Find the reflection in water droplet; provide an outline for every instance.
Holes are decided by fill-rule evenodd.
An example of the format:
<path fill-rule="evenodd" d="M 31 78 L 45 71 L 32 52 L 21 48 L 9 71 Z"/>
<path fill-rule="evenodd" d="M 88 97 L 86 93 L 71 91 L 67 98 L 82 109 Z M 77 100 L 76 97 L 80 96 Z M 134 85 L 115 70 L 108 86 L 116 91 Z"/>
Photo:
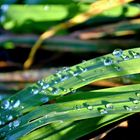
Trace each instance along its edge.
<path fill-rule="evenodd" d="M 104 61 L 104 65 L 107 66 L 112 64 L 113 63 L 112 59 L 108 57 L 109 58 L 105 58 Z"/>
<path fill-rule="evenodd" d="M 14 103 L 13 108 L 17 108 L 20 104 L 20 100 L 18 100 Z"/>
<path fill-rule="evenodd" d="M 123 53 L 124 52 L 120 49 L 116 49 L 113 51 L 113 55 L 116 57 L 121 57 Z"/>
<path fill-rule="evenodd" d="M 110 103 L 109 103 L 104 106 L 108 109 L 113 109 L 113 105 Z"/>
<path fill-rule="evenodd" d="M 132 108 L 128 106 L 124 106 L 124 108 L 128 111 L 132 111 Z"/>
<path fill-rule="evenodd" d="M 8 100 L 4 100 L 1 105 L 1 108 L 4 109 L 8 109 L 10 106 L 10 102 Z"/>

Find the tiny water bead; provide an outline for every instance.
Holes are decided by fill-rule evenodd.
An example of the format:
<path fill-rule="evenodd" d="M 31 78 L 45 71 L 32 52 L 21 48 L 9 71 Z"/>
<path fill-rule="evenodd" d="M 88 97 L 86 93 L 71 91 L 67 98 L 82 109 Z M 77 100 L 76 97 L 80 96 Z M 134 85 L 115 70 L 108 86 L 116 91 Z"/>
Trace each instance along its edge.
<path fill-rule="evenodd" d="M 46 83 L 44 83 L 42 87 L 43 90 L 48 89 L 46 88 L 50 87 L 50 84 Z"/>
<path fill-rule="evenodd" d="M 19 107 L 20 103 L 20 100 L 18 100 L 13 104 L 13 108 L 15 108 Z"/>
<path fill-rule="evenodd" d="M 31 93 L 35 95 L 39 93 L 39 89 L 35 88 L 37 89 L 32 89 Z"/>
<path fill-rule="evenodd" d="M 124 109 L 128 111 L 132 111 L 132 108 L 128 106 L 124 106 Z"/>
<path fill-rule="evenodd" d="M 49 98 L 47 97 L 43 97 L 39 100 L 44 103 L 45 103 L 49 101 Z"/>
<path fill-rule="evenodd" d="M 121 71 L 121 67 L 117 66 L 113 67 L 118 71 Z"/>
<path fill-rule="evenodd" d="M 12 115 L 8 115 L 7 117 L 6 115 L 7 120 L 9 121 L 13 119 L 13 116 Z"/>
<path fill-rule="evenodd" d="M 93 110 L 93 106 L 89 105 L 87 107 L 88 110 Z"/>
<path fill-rule="evenodd" d="M 52 94 L 58 94 L 59 93 L 59 89 L 57 88 L 52 88 L 52 92 L 51 90 Z"/>
<path fill-rule="evenodd" d="M 103 108 L 99 108 L 101 109 L 98 109 L 100 114 L 103 115 L 103 114 L 107 114 L 109 112 L 105 109 Z"/>
<path fill-rule="evenodd" d="M 112 64 L 113 62 L 111 58 L 108 57 L 104 59 L 104 65 L 107 66 Z"/>
<path fill-rule="evenodd" d="M 140 58 L 140 53 L 139 53 L 131 50 L 127 52 L 134 58 Z"/>
<path fill-rule="evenodd" d="M 112 103 L 109 103 L 105 105 L 106 108 L 110 110 L 114 108 L 113 107 Z"/>
<path fill-rule="evenodd" d="M 140 97 L 140 92 L 137 92 L 135 93 L 137 97 Z"/>
<path fill-rule="evenodd" d="M 87 70 L 87 68 L 83 68 L 82 66 L 77 66 L 76 68 L 82 72 L 86 72 Z"/>
<path fill-rule="evenodd" d="M 4 100 L 1 105 L 1 108 L 4 109 L 8 109 L 10 106 L 10 102 L 8 100 Z"/>
<path fill-rule="evenodd" d="M 123 60 L 129 60 L 130 58 L 130 57 L 126 55 L 122 55 Z"/>
<path fill-rule="evenodd" d="M 44 85 L 44 81 L 43 80 L 39 80 L 38 82 L 37 80 L 37 84 L 40 86 L 43 86 Z"/>
<path fill-rule="evenodd" d="M 116 49 L 113 51 L 113 55 L 116 57 L 121 57 L 123 55 L 123 51 L 120 49 Z"/>
<path fill-rule="evenodd" d="M 13 123 L 13 127 L 15 127 L 15 128 L 19 126 L 20 125 L 20 121 L 19 120 L 15 120 Z"/>

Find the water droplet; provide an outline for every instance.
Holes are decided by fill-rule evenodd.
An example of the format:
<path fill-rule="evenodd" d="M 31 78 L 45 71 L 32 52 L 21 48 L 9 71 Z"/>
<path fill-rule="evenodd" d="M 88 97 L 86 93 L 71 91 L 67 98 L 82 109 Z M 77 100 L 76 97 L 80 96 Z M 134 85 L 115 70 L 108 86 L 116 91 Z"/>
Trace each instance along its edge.
<path fill-rule="evenodd" d="M 139 102 L 139 100 L 133 98 L 129 98 L 130 100 L 131 101 L 133 102 L 131 103 L 138 104 Z"/>
<path fill-rule="evenodd" d="M 132 108 L 128 106 L 124 106 L 124 108 L 128 111 L 132 111 Z"/>
<path fill-rule="evenodd" d="M 39 93 L 39 90 L 37 89 L 32 89 L 31 93 L 32 91 L 32 95 L 33 93 L 35 95 Z"/>
<path fill-rule="evenodd" d="M 82 107 L 78 105 L 74 106 L 75 110 L 81 110 Z"/>
<path fill-rule="evenodd" d="M 82 72 L 86 72 L 87 70 L 87 68 L 84 68 L 80 66 L 76 66 L 78 67 L 76 68 Z"/>
<path fill-rule="evenodd" d="M 105 109 L 101 108 L 100 107 L 99 111 L 101 115 L 106 114 L 109 112 Z"/>
<path fill-rule="evenodd" d="M 19 120 L 15 120 L 13 123 L 13 125 L 15 128 L 19 126 L 20 125 L 20 121 Z"/>
<path fill-rule="evenodd" d="M 13 118 L 13 116 L 11 115 L 7 116 L 6 116 L 8 121 L 12 120 Z"/>
<path fill-rule="evenodd" d="M 65 71 L 69 70 L 69 67 L 63 67 L 62 70 Z"/>
<path fill-rule="evenodd" d="M 128 51 L 130 55 L 134 58 L 140 58 L 140 53 L 138 53 L 134 51 L 130 50 L 131 51 Z"/>
<path fill-rule="evenodd" d="M 88 110 L 92 110 L 93 108 L 93 106 L 89 105 L 87 107 Z"/>
<path fill-rule="evenodd" d="M 104 106 L 108 109 L 113 109 L 113 105 L 110 103 L 109 103 Z"/>
<path fill-rule="evenodd" d="M 113 51 L 113 55 L 116 57 L 121 57 L 123 53 L 124 52 L 120 49 L 116 49 Z"/>
<path fill-rule="evenodd" d="M 44 97 L 39 100 L 44 103 L 45 103 L 49 101 L 49 98 L 48 97 Z"/>
<path fill-rule="evenodd" d="M 125 60 L 129 60 L 130 59 L 129 56 L 123 55 L 122 54 L 122 58 Z"/>
<path fill-rule="evenodd" d="M 136 92 L 136 96 L 139 97 L 140 97 L 140 93 L 138 92 Z"/>
<path fill-rule="evenodd" d="M 71 93 L 75 93 L 76 91 L 76 89 L 71 88 L 70 91 Z"/>
<path fill-rule="evenodd" d="M 113 63 L 112 59 L 108 57 L 109 58 L 105 58 L 104 61 L 104 65 L 107 66 L 112 64 Z"/>
<path fill-rule="evenodd" d="M 47 89 L 47 88 L 51 86 L 47 83 L 44 83 L 44 85 L 42 87 L 43 90 Z"/>
<path fill-rule="evenodd" d="M 1 105 L 1 108 L 4 109 L 8 109 L 10 106 L 10 102 L 8 100 L 4 100 Z"/>
<path fill-rule="evenodd" d="M 60 89 L 54 88 L 52 88 L 52 92 L 51 90 L 52 94 L 58 94 L 59 90 Z"/>
<path fill-rule="evenodd" d="M 67 75 L 62 75 L 60 79 L 62 81 L 69 79 L 69 76 Z"/>
<path fill-rule="evenodd" d="M 0 119 L 0 125 L 2 125 L 2 121 Z"/>
<path fill-rule="evenodd" d="M 136 53 L 134 56 L 134 58 L 140 58 L 140 53 Z"/>
<path fill-rule="evenodd" d="M 24 106 L 21 106 L 21 109 L 24 109 Z"/>
<path fill-rule="evenodd" d="M 14 103 L 13 108 L 17 108 L 20 104 L 20 100 L 18 100 Z"/>
<path fill-rule="evenodd" d="M 37 81 L 37 83 L 39 86 L 43 86 L 44 84 L 45 83 L 41 80 Z"/>
<path fill-rule="evenodd" d="M 117 66 L 113 67 L 118 71 L 121 71 L 121 67 Z"/>
<path fill-rule="evenodd" d="M 12 126 L 12 123 L 11 121 L 8 125 L 11 129 Z"/>
<path fill-rule="evenodd" d="M 135 99 L 132 101 L 134 104 L 138 104 L 139 102 L 139 100 Z"/>

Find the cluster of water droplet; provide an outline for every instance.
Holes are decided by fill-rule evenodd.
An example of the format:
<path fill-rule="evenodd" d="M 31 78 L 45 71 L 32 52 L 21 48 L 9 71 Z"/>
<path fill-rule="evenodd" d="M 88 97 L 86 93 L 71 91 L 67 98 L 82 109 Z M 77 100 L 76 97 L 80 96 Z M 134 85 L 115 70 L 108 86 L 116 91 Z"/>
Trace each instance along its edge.
<path fill-rule="evenodd" d="M 31 92 L 34 96 L 35 95 L 39 93 L 42 93 L 46 91 L 47 91 L 52 94 L 54 94 L 54 95 L 59 93 L 60 90 L 62 90 L 62 88 L 60 88 L 57 86 L 55 85 L 62 82 L 63 82 L 68 79 L 72 78 L 73 77 L 77 77 L 82 79 L 82 80 L 84 79 L 79 76 L 82 73 L 87 71 L 87 69 L 80 66 L 78 66 L 77 65 L 76 70 L 69 69 L 68 67 L 64 67 L 61 71 L 59 71 L 51 77 L 53 78 L 49 80 L 49 82 L 46 81 L 48 80 L 39 80 L 37 83 L 38 87 L 34 87 Z M 74 93 L 75 90 L 73 89 L 71 90 L 68 90 L 72 92 Z M 69 91 L 65 89 L 64 90 L 65 92 L 67 91 Z"/>

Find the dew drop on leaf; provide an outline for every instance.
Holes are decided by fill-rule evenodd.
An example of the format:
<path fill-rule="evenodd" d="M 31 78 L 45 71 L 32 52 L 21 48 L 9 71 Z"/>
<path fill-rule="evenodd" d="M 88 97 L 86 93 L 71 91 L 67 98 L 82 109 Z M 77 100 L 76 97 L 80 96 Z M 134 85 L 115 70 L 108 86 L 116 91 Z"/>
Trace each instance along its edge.
<path fill-rule="evenodd" d="M 32 91 L 32 95 L 33 93 L 35 95 L 39 93 L 39 90 L 37 89 L 32 89 L 31 93 Z"/>
<path fill-rule="evenodd" d="M 94 107 L 90 105 L 88 106 L 87 107 L 88 110 L 92 110 L 93 108 Z"/>
<path fill-rule="evenodd" d="M 116 57 L 121 57 L 123 53 L 124 52 L 120 49 L 116 49 L 113 51 L 113 55 Z"/>
<path fill-rule="evenodd" d="M 39 100 L 44 103 L 45 103 L 49 101 L 49 98 L 47 97 L 43 97 Z"/>
<path fill-rule="evenodd" d="M 99 111 L 101 115 L 106 114 L 109 112 L 105 109 L 101 108 L 100 110 L 99 108 Z"/>
<path fill-rule="evenodd" d="M 42 87 L 43 90 L 47 89 L 47 88 L 51 86 L 47 83 L 44 83 L 44 85 Z"/>
<path fill-rule="evenodd" d="M 15 120 L 13 123 L 13 125 L 15 128 L 19 126 L 20 125 L 20 121 L 19 120 Z"/>
<path fill-rule="evenodd" d="M 104 65 L 107 66 L 112 64 L 113 63 L 112 59 L 108 57 L 109 58 L 105 58 L 104 61 Z"/>
<path fill-rule="evenodd" d="M 134 58 L 140 58 L 140 53 L 138 53 L 134 51 L 130 50 L 131 51 L 128 51 L 130 55 Z"/>
<path fill-rule="evenodd" d="M 9 121 L 13 119 L 13 116 L 12 115 L 8 115 L 7 117 L 6 115 L 7 120 Z"/>
<path fill-rule="evenodd" d="M 4 109 L 8 109 L 10 106 L 10 102 L 8 100 L 4 100 L 1 105 L 1 108 Z"/>
<path fill-rule="evenodd" d="M 13 104 L 13 108 L 15 108 L 19 107 L 20 103 L 20 100 L 18 100 Z"/>
<path fill-rule="evenodd" d="M 132 101 L 134 104 L 138 104 L 139 102 L 139 100 L 135 99 Z"/>
<path fill-rule="evenodd" d="M 51 90 L 52 94 L 57 94 L 59 91 L 60 90 L 56 88 L 52 88 L 52 92 Z"/>
<path fill-rule="evenodd" d="M 122 56 L 123 60 L 129 60 L 130 59 L 129 56 L 123 55 Z"/>
<path fill-rule="evenodd" d="M 37 83 L 39 86 L 43 86 L 44 82 L 42 80 L 38 80 L 40 81 L 37 81 Z"/>
<path fill-rule="evenodd" d="M 117 66 L 113 67 L 118 71 L 121 71 L 121 67 Z"/>
<path fill-rule="evenodd" d="M 124 110 L 125 109 L 128 111 L 132 111 L 132 108 L 128 106 L 124 106 Z"/>
<path fill-rule="evenodd" d="M 136 96 L 139 97 L 140 97 L 140 93 L 136 92 Z"/>
<path fill-rule="evenodd" d="M 108 109 L 113 109 L 113 105 L 110 103 L 109 103 L 104 106 Z"/>

